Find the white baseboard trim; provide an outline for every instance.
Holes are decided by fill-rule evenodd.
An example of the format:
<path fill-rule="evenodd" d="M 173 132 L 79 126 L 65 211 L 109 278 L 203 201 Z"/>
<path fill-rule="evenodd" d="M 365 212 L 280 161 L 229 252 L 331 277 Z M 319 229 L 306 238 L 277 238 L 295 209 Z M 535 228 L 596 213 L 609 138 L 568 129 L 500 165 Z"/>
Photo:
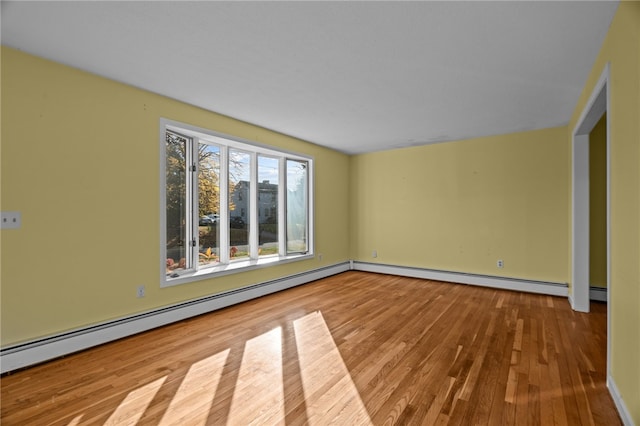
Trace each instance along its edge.
<path fill-rule="evenodd" d="M 568 285 L 563 283 L 558 283 L 489 276 L 427 269 L 410 267 L 397 266 L 354 261 L 353 264 L 353 269 L 361 271 L 404 276 L 473 285 L 526 292 L 566 297 L 568 296 Z"/>
<path fill-rule="evenodd" d="M 612 377 L 609 374 L 607 377 L 607 386 L 609 390 L 611 396 L 617 409 L 622 421 L 625 426 L 636 426 L 622 398 Z"/>
<path fill-rule="evenodd" d="M 589 295 L 591 301 L 592 300 L 603 302 L 607 302 L 607 288 L 597 287 L 590 287 L 589 291 Z"/>
<path fill-rule="evenodd" d="M 186 302 L 68 332 L 1 349 L 0 354 L 0 374 L 39 363 L 105 343 L 185 319 L 206 313 L 313 281 L 350 270 L 349 262 L 341 263 L 262 283 Z"/>

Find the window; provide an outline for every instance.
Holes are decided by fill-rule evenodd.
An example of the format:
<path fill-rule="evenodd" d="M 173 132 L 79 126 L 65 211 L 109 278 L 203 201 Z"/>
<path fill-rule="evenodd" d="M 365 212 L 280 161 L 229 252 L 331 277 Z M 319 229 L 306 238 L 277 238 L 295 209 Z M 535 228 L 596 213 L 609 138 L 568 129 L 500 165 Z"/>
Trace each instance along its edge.
<path fill-rule="evenodd" d="M 312 158 L 258 145 L 187 125 L 163 119 L 161 123 L 161 165 L 162 285 L 172 285 L 190 281 L 215 274 L 224 274 L 289 261 L 308 258 L 312 255 Z"/>

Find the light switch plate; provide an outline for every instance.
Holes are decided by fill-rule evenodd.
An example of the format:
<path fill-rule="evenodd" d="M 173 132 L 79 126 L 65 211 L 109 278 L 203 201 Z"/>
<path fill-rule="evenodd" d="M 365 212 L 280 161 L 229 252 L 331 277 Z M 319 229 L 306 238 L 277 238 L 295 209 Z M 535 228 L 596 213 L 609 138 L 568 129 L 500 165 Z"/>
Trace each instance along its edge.
<path fill-rule="evenodd" d="M 5 211 L 0 213 L 0 229 L 17 229 L 21 227 L 21 213 L 14 211 Z"/>

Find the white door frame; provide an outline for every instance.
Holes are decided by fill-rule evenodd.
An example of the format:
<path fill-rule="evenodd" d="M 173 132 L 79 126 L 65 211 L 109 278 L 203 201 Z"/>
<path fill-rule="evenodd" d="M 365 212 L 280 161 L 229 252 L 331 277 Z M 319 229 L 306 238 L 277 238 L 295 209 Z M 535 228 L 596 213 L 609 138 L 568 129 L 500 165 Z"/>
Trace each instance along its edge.
<path fill-rule="evenodd" d="M 572 133 L 572 284 L 569 296 L 573 310 L 584 312 L 589 312 L 589 289 L 590 285 L 589 276 L 589 134 L 605 112 L 610 111 L 609 104 L 609 64 L 607 64 L 591 94 Z M 607 283 L 610 284 L 610 136 L 609 132 L 610 114 L 607 120 L 606 140 L 607 202 Z M 609 300 L 610 285 L 607 285 L 607 300 Z"/>
<path fill-rule="evenodd" d="M 611 94 L 610 79 L 610 64 L 607 63 L 586 104 L 572 133 L 572 283 L 569 298 L 573 309 L 577 311 L 588 312 L 590 303 L 589 292 L 590 288 L 589 273 L 589 134 L 603 115 L 607 111 L 606 130 L 606 196 L 607 292 L 607 376 L 610 372 L 611 314 L 611 293 L 612 289 L 611 280 L 611 146 L 610 129 L 611 117 L 610 98 Z"/>

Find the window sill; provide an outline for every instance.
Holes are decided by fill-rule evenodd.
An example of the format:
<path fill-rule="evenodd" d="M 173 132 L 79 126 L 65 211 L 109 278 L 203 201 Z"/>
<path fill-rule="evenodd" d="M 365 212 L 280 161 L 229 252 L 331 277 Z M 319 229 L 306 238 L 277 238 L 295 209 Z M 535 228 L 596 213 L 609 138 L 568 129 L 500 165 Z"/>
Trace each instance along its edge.
<path fill-rule="evenodd" d="M 233 261 L 228 264 L 223 264 L 210 267 L 205 267 L 196 271 L 185 271 L 177 277 L 173 278 L 167 276 L 163 276 L 160 287 L 167 287 L 207 279 L 215 278 L 227 275 L 249 271 L 266 267 L 274 266 L 297 261 L 315 258 L 313 254 L 300 254 L 298 255 L 292 255 L 284 257 L 276 256 L 266 256 L 258 259 L 240 260 Z"/>

